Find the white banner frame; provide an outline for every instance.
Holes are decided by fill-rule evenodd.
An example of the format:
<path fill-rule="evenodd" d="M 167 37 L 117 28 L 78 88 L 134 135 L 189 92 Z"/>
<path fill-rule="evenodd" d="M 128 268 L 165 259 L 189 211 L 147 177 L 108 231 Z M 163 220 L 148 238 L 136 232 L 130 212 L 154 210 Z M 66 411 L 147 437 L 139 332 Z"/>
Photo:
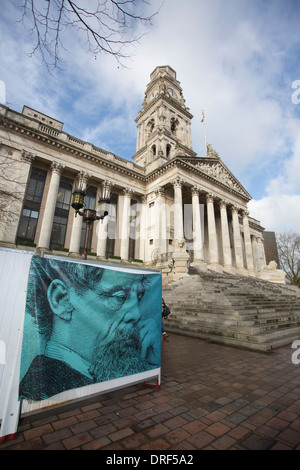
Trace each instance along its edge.
<path fill-rule="evenodd" d="M 52 406 L 69 403 L 136 384 L 156 379 L 157 388 L 161 382 L 161 367 L 147 371 L 66 391 L 41 401 L 24 400 L 20 402 L 18 397 L 22 343 L 28 279 L 31 260 L 35 253 L 30 251 L 4 248 L 0 248 L 0 294 L 1 298 L 0 317 L 0 340 L 5 346 L 5 363 L 0 364 L 0 441 L 11 438 L 16 434 L 20 415 L 24 416 L 38 411 L 42 411 Z M 161 275 L 160 271 L 141 268 L 89 261 L 70 258 L 66 259 L 58 256 L 44 255 L 45 258 L 63 261 L 82 263 L 108 269 L 139 274 L 152 274 Z"/>

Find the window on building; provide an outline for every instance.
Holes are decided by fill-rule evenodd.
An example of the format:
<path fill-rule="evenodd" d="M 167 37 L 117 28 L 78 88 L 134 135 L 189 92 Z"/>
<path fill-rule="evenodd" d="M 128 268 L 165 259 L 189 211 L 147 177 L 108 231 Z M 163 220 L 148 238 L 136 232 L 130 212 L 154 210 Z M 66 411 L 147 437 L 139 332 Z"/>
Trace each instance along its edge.
<path fill-rule="evenodd" d="M 147 126 L 148 132 L 148 134 L 152 133 L 154 129 L 155 123 L 154 119 L 153 118 L 148 122 Z"/>
<path fill-rule="evenodd" d="M 178 127 L 179 121 L 174 117 L 172 117 L 171 120 L 170 124 L 171 126 L 171 132 L 174 134 L 176 134 L 176 131 Z"/>
<path fill-rule="evenodd" d="M 64 247 L 65 237 L 67 225 L 67 221 L 68 219 L 65 215 L 61 216 L 55 215 L 54 218 L 53 222 L 51 238 L 50 247 L 52 249 L 55 247 Z"/>
<path fill-rule="evenodd" d="M 22 214 L 22 216 L 20 222 L 18 234 L 18 240 L 32 242 L 34 241 L 39 212 L 24 208 Z"/>
<path fill-rule="evenodd" d="M 32 170 L 25 194 L 24 203 L 17 236 L 17 240 L 29 242 L 34 242 L 36 230 L 40 209 L 44 188 L 46 177 L 46 171 L 36 168 L 32 168 Z"/>
<path fill-rule="evenodd" d="M 60 184 L 60 185 L 57 198 L 56 208 L 65 210 L 69 210 L 70 203 L 72 191 L 72 187 L 70 183 L 66 180 L 62 180 Z"/>
<path fill-rule="evenodd" d="M 152 155 L 154 159 L 156 155 L 156 145 L 153 145 L 152 148 Z"/>
<path fill-rule="evenodd" d="M 172 145 L 168 144 L 166 146 L 166 155 L 168 159 L 170 156 L 171 150 L 171 146 Z"/>
<path fill-rule="evenodd" d="M 50 247 L 51 251 L 54 247 L 64 248 L 65 240 L 68 218 L 70 205 L 72 192 L 72 184 L 69 180 L 65 179 L 61 179 L 58 193 L 54 217 L 50 242 Z"/>

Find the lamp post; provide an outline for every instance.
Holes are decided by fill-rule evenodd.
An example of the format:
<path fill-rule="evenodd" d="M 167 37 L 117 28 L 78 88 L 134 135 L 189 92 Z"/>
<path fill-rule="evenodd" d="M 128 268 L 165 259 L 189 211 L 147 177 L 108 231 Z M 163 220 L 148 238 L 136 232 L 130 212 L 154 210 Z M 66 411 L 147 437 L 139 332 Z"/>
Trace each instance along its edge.
<path fill-rule="evenodd" d="M 87 224 L 86 234 L 84 248 L 84 258 L 87 259 L 88 244 L 90 231 L 93 224 L 95 220 L 101 220 L 102 224 L 103 220 L 108 214 L 110 202 L 110 192 L 109 188 L 105 184 L 102 189 L 102 193 L 98 201 L 98 206 L 96 210 L 84 208 L 84 202 L 86 191 L 79 187 L 79 188 L 74 190 L 73 195 L 72 202 L 71 206 L 75 209 L 75 217 L 79 214 Z"/>

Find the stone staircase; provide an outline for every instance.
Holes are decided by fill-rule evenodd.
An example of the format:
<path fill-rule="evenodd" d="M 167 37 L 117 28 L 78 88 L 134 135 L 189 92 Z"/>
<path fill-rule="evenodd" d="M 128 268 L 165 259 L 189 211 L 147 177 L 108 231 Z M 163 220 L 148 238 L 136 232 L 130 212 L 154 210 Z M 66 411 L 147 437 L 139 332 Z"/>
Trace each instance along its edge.
<path fill-rule="evenodd" d="M 174 332 L 199 337 L 211 341 L 234 346 L 266 352 L 283 345 L 290 344 L 296 339 L 300 339 L 300 290 L 291 286 L 273 283 L 250 277 L 216 273 L 212 271 L 201 271 L 191 267 L 188 275 L 183 276 L 163 289 L 163 296 L 171 311 L 171 315 L 165 322 L 165 327 L 168 332 Z"/>

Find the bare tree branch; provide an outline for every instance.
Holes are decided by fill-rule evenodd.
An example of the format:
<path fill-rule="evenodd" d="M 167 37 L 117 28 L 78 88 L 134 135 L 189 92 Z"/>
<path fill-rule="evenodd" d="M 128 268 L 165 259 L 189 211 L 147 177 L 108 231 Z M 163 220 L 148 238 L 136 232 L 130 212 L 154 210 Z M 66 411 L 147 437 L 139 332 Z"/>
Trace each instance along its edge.
<path fill-rule="evenodd" d="M 10 151 L 8 150 L 0 143 L 0 148 L 1 152 L 0 157 L 0 231 L 4 230 L 5 227 L 8 227 L 18 219 L 20 214 L 20 209 L 22 205 L 26 185 L 25 180 L 26 172 L 20 165 L 18 160 L 10 155 Z"/>
<path fill-rule="evenodd" d="M 69 28 L 75 30 L 78 36 L 84 34 L 87 50 L 96 56 L 102 52 L 114 56 L 118 63 L 123 65 L 123 59 L 131 57 L 132 53 L 127 49 L 140 41 L 144 34 L 140 29 L 145 25 L 151 25 L 153 19 L 158 11 L 147 16 L 142 12 L 149 6 L 149 2 L 145 0 L 19 0 L 22 11 L 22 20 L 34 38 L 34 43 L 31 55 L 40 52 L 43 61 L 47 66 L 49 70 L 57 68 L 62 61 L 61 50 L 65 48 L 65 34 Z"/>
<path fill-rule="evenodd" d="M 286 277 L 289 283 L 296 286 L 300 287 L 300 235 L 296 233 L 288 232 L 284 232 L 276 235 L 277 243 L 280 266 L 286 273 Z"/>

